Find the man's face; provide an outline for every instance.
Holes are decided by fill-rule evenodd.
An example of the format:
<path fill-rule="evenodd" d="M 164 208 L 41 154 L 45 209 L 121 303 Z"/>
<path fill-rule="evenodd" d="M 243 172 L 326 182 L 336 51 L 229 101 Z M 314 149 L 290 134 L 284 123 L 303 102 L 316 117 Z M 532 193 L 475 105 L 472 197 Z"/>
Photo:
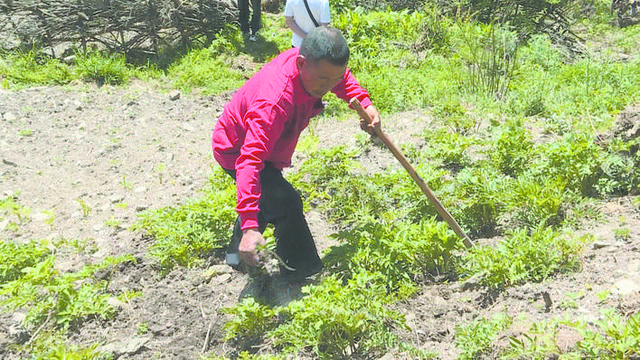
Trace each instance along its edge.
<path fill-rule="evenodd" d="M 303 86 L 307 93 L 313 97 L 320 98 L 338 84 L 343 78 L 346 69 L 346 65 L 335 65 L 326 60 L 322 60 L 314 61 L 306 59 L 303 55 L 297 58 L 297 64 Z"/>

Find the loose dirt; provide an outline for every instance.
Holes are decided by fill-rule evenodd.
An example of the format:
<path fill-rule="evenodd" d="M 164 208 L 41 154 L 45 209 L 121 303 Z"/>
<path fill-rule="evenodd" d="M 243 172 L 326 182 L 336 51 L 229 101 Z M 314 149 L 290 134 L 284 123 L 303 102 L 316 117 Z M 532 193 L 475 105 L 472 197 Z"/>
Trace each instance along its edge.
<path fill-rule="evenodd" d="M 211 271 L 178 268 L 161 278 L 156 263 L 145 254 L 152 239 L 128 230 L 142 210 L 181 205 L 190 197 L 197 197 L 214 164 L 210 148 L 210 133 L 230 94 L 214 97 L 168 93 L 147 83 L 134 82 L 126 87 L 97 86 L 78 83 L 63 87 L 40 87 L 17 91 L 0 90 L 0 194 L 4 197 L 15 194 L 20 204 L 33 210 L 17 232 L 0 222 L 0 238 L 20 242 L 32 239 L 75 239 L 88 241 L 97 250 L 89 255 L 59 254 L 57 266 L 63 271 L 76 271 L 84 264 L 97 262 L 109 255 L 133 254 L 139 261 L 108 274 L 110 291 L 117 294 L 129 290 L 141 291 L 144 295 L 127 303 L 114 303 L 117 309 L 115 318 L 109 321 L 89 320 L 69 335 L 69 343 L 83 345 L 100 343 L 119 359 L 199 359 L 201 354 L 234 354 L 232 346 L 224 342 L 224 324 L 230 317 L 219 311 L 236 303 L 248 280 L 246 275 L 233 272 L 218 258 L 212 259 Z M 396 305 L 405 315 L 410 329 L 399 334 L 405 341 L 440 354 L 440 359 L 455 359 L 458 353 L 455 347 L 454 328 L 476 318 L 506 311 L 511 316 L 521 315 L 522 330 L 526 332 L 529 323 L 560 317 L 598 319 L 602 309 L 614 307 L 630 313 L 640 310 L 640 214 L 628 196 L 600 202 L 605 221 L 586 224 L 581 231 L 594 234 L 598 242 L 585 247 L 582 271 L 551 279 L 539 284 L 525 284 L 494 295 L 459 283 L 425 285 L 417 295 Z M 419 143 L 416 136 L 429 124 L 428 115 L 420 112 L 407 112 L 383 119 L 383 129 L 397 146 L 409 141 Z M 310 128 L 325 147 L 342 143 L 355 146 L 359 129 L 355 116 L 348 121 L 316 120 Z M 0 359 L 17 359 L 21 357 L 6 348 L 16 340 L 12 329 L 19 325 L 19 313 L 0 315 Z M 310 212 L 307 219 L 321 251 L 334 245 L 329 237 L 333 230 L 318 212 Z M 389 166 L 400 167 L 388 151 L 374 147 L 360 160 L 369 171 L 381 171 Z M 565 331 L 558 335 L 558 346 L 569 349 L 580 337 L 575 332 Z M 614 230 L 623 227 L 630 229 L 629 239 L 615 238 Z M 498 345 L 506 345 L 512 332 L 500 338 Z M 392 350 L 385 359 L 402 358 Z M 148 333 L 139 332 L 140 324 L 147 324 Z M 294 166 L 301 163 L 301 155 L 296 155 Z"/>

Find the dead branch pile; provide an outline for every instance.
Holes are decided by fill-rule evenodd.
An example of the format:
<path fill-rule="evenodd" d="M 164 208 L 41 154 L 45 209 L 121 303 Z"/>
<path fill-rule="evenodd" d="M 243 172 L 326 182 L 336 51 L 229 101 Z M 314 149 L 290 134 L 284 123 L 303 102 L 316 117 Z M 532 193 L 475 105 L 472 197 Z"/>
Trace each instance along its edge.
<path fill-rule="evenodd" d="M 132 52 L 155 53 L 163 46 L 209 39 L 228 23 L 235 21 L 237 9 L 234 0 L 0 0 L 0 34 L 5 39 L 11 38 L 13 46 L 29 46 L 36 45 L 54 47 L 63 43 L 70 43 L 85 49 L 88 45 L 95 44 L 112 51 L 127 55 Z"/>

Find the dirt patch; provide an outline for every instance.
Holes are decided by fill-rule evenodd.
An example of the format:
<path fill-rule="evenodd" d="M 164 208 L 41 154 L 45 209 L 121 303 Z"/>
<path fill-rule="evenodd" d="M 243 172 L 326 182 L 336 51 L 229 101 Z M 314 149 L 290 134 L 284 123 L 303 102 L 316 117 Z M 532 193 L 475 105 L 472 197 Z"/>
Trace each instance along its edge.
<path fill-rule="evenodd" d="M 229 318 L 219 310 L 235 304 L 247 282 L 247 276 L 230 271 L 225 265 L 213 264 L 212 271 L 177 269 L 164 278 L 159 277 L 156 265 L 144 255 L 151 241 L 140 234 L 127 231 L 139 212 L 147 209 L 178 205 L 195 196 L 206 181 L 214 163 L 210 149 L 210 135 L 216 120 L 229 96 L 209 97 L 169 94 L 145 83 L 136 82 L 125 88 L 81 84 L 65 87 L 42 87 L 13 92 L 0 89 L 0 113 L 3 126 L 0 130 L 0 191 L 3 197 L 16 193 L 20 204 L 32 209 L 29 221 L 21 225 L 17 233 L 0 224 L 1 238 L 22 241 L 41 238 L 90 240 L 98 249 L 89 257 L 60 257 L 58 265 L 62 270 L 76 270 L 84 263 L 94 263 L 109 255 L 132 254 L 139 259 L 137 265 L 120 265 L 109 277 L 109 289 L 117 294 L 132 289 L 145 294 L 126 303 L 114 303 L 118 311 L 112 321 L 90 320 L 69 336 L 72 343 L 87 345 L 97 342 L 115 349 L 119 359 L 196 359 L 202 354 L 231 354 L 233 349 L 222 341 L 224 324 Z M 399 333 L 405 341 L 440 354 L 441 359 L 454 359 L 457 354 L 454 335 L 456 325 L 465 324 L 478 317 L 505 312 L 526 324 L 566 315 L 572 318 L 599 318 L 601 308 L 619 307 L 627 313 L 637 312 L 640 283 L 640 215 L 628 196 L 601 203 L 606 221 L 592 224 L 581 231 L 595 234 L 597 241 L 585 249 L 582 271 L 552 279 L 540 284 L 528 284 L 497 294 L 463 288 L 460 283 L 425 285 L 417 295 L 396 305 L 406 316 L 410 330 Z M 430 123 L 422 112 L 407 112 L 384 119 L 383 129 L 397 146 L 410 141 L 420 147 L 419 133 Z M 341 144 L 355 145 L 359 127 L 354 115 L 353 121 L 319 120 L 310 127 L 325 147 Z M 389 151 L 373 146 L 359 161 L 370 171 L 382 171 L 390 167 L 401 168 Z M 310 212 L 307 217 L 321 252 L 334 244 L 328 237 L 333 231 L 318 212 Z M 15 313 L 0 316 L 0 349 L 13 340 L 16 333 L 10 331 L 20 319 Z M 567 331 L 559 340 L 564 348 L 576 341 L 575 334 Z M 614 231 L 623 226 L 631 230 L 628 238 L 618 239 Z M 17 359 L 19 355 L 0 350 L 0 358 Z M 140 324 L 146 324 L 148 332 L 140 334 Z M 294 165 L 302 159 L 297 155 Z"/>

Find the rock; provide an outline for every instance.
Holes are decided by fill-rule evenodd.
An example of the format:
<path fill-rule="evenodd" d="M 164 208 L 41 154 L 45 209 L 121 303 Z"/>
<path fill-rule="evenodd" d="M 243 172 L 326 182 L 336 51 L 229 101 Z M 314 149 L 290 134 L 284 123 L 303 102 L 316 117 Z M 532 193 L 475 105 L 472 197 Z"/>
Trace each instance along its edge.
<path fill-rule="evenodd" d="M 180 91 L 176 90 L 174 90 L 169 93 L 169 99 L 173 101 L 180 99 L 181 95 Z"/>
<path fill-rule="evenodd" d="M 640 286 L 637 282 L 627 278 L 619 280 L 615 282 L 613 286 L 612 293 L 616 293 L 622 295 L 628 295 L 634 293 L 640 292 Z"/>
<path fill-rule="evenodd" d="M 231 274 L 234 270 L 229 266 L 225 264 L 222 264 L 218 265 L 213 265 L 209 267 L 209 272 L 210 270 L 213 275 L 227 274 Z"/>
<path fill-rule="evenodd" d="M 593 243 L 593 249 L 598 250 L 606 247 L 615 246 L 615 244 L 607 242 L 601 241 L 596 241 L 594 242 Z"/>
<path fill-rule="evenodd" d="M 10 112 L 7 112 L 3 114 L 3 116 L 4 120 L 8 122 L 12 122 L 16 120 L 17 118 L 14 114 Z"/>
<path fill-rule="evenodd" d="M 12 314 L 9 326 L 8 327 L 8 334 L 10 339 L 14 342 L 18 344 L 24 344 L 29 340 L 31 336 L 29 332 L 23 327 L 23 323 L 26 318 L 26 314 L 21 312 L 16 312 Z"/>
<path fill-rule="evenodd" d="M 111 203 L 119 203 L 124 201 L 125 197 L 123 194 L 116 194 L 111 196 L 110 196 L 109 200 L 110 198 Z"/>
<path fill-rule="evenodd" d="M 133 337 L 133 338 L 121 341 L 116 341 L 99 347 L 97 350 L 99 353 L 103 353 L 112 354 L 113 358 L 116 359 L 123 355 L 132 355 L 136 354 L 142 350 L 151 337 L 147 336 L 148 337 Z"/>
<path fill-rule="evenodd" d="M 107 301 L 108 304 L 115 309 L 119 309 L 123 307 L 125 303 L 119 300 L 117 297 L 113 296 L 114 297 L 110 297 Z"/>

